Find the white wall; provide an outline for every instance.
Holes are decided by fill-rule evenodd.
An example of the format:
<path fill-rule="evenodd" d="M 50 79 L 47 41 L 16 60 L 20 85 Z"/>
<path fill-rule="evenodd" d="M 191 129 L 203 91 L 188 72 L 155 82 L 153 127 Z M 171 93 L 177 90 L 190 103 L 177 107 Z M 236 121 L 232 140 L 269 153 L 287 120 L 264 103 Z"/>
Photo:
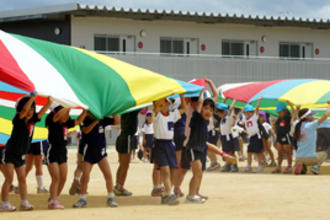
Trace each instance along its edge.
<path fill-rule="evenodd" d="M 201 54 L 221 54 L 221 39 L 258 40 L 259 48 L 263 45 L 266 51 L 259 56 L 278 56 L 279 52 L 279 42 L 300 42 L 313 43 L 314 49 L 319 47 L 320 53 L 318 56 L 314 55 L 314 57 L 324 58 L 325 57 L 330 58 L 330 30 L 320 30 L 308 28 L 280 27 L 263 27 L 251 25 L 225 24 L 206 24 L 191 22 L 163 21 L 145 21 L 126 19 L 99 17 L 72 17 L 72 21 L 71 25 L 72 29 L 71 38 L 72 45 L 77 46 L 84 46 L 88 49 L 93 50 L 94 44 L 94 34 L 136 35 L 136 43 L 142 41 L 144 46 L 142 50 L 136 46 L 136 52 L 159 52 L 160 37 L 166 36 L 170 37 L 199 38 L 199 44 L 206 44 L 206 51 L 200 51 Z M 147 33 L 147 36 L 142 38 L 139 34 L 142 29 Z M 266 42 L 261 42 L 261 36 L 266 35 Z"/>

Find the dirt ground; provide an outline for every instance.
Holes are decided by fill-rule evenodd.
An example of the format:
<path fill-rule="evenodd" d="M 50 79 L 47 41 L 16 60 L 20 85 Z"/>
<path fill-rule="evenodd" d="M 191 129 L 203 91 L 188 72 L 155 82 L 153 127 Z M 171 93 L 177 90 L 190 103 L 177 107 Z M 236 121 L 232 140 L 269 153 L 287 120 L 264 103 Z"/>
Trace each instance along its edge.
<path fill-rule="evenodd" d="M 83 209 L 72 209 L 72 204 L 78 200 L 79 196 L 68 196 L 68 190 L 71 184 L 76 161 L 76 150 L 69 150 L 69 175 L 63 194 L 60 199 L 65 206 L 65 210 L 47 210 L 47 203 L 48 195 L 36 195 L 36 182 L 33 171 L 28 178 L 29 201 L 36 207 L 34 211 L 28 212 L 0 213 L 0 220 L 14 220 L 18 219 L 31 220 L 45 219 L 50 220 L 64 220 L 87 219 L 91 220 L 108 219 L 199 219 L 242 219 L 246 220 L 279 219 L 330 219 L 329 211 L 330 197 L 330 164 L 326 163 L 321 170 L 323 174 L 319 176 L 307 175 L 303 176 L 285 175 L 276 175 L 270 174 L 271 169 L 266 169 L 264 174 L 223 174 L 218 171 L 211 172 L 204 175 L 201 192 L 209 196 L 209 200 L 204 204 L 200 205 L 194 204 L 186 204 L 184 199 L 181 199 L 181 204 L 174 207 L 160 205 L 160 198 L 154 198 L 149 195 L 152 189 L 151 178 L 152 165 L 147 163 L 139 162 L 132 163 L 129 172 L 126 187 L 134 193 L 133 197 L 117 198 L 119 208 L 110 208 L 106 206 L 106 192 L 103 177 L 98 167 L 94 167 L 89 186 L 88 207 Z M 117 154 L 112 150 L 108 150 L 113 175 L 117 167 Z M 12 194 L 9 198 L 14 205 L 19 206 L 19 196 Z M 186 177 L 182 189 L 187 193 L 191 172 Z M 49 186 L 50 180 L 46 167 L 44 167 L 45 184 Z M 244 167 L 246 163 L 240 163 L 240 168 Z M 4 181 L 2 175 L 0 181 Z"/>

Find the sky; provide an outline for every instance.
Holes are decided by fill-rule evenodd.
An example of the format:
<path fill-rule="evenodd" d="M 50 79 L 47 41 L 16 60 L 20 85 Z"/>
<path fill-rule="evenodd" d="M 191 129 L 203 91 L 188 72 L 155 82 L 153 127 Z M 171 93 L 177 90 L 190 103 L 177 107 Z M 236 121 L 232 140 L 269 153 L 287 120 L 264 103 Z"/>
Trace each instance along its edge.
<path fill-rule="evenodd" d="M 48 0 L 0 0 L 0 10 L 11 10 L 35 7 L 40 7 L 57 4 L 62 4 L 76 2 L 83 4 L 108 6 L 112 7 L 137 8 L 148 9 L 193 11 L 202 12 L 208 12 L 236 14 L 245 14 L 275 16 L 281 16 L 311 18 L 330 18 L 330 0 L 54 0 L 56 1 Z"/>

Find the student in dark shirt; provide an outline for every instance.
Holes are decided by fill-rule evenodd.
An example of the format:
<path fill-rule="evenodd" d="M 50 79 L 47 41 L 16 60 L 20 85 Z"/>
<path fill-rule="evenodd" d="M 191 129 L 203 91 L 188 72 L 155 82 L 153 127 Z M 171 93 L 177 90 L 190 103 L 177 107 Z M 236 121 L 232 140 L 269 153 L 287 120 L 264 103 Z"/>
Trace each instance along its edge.
<path fill-rule="evenodd" d="M 51 176 L 52 180 L 50 187 L 50 200 L 48 204 L 48 209 L 62 209 L 64 208 L 59 202 L 58 198 L 64 186 L 66 180 L 67 172 L 67 148 L 66 150 L 68 129 L 73 127 L 81 123 L 84 119 L 86 115 L 86 110 L 83 111 L 78 118 L 74 120 L 69 117 L 70 108 L 65 108 L 61 106 L 57 106 L 46 118 L 46 126 L 48 127 L 49 135 L 48 133 L 49 147 L 47 153 L 47 157 L 48 169 Z"/>
<path fill-rule="evenodd" d="M 117 207 L 118 205 L 114 199 L 113 186 L 111 171 L 107 158 L 106 147 L 105 127 L 111 125 L 119 124 L 119 120 L 117 116 L 113 116 L 113 118 L 104 118 L 100 121 L 96 120 L 92 114 L 88 112 L 87 116 L 81 125 L 81 131 L 83 132 L 86 144 L 83 150 L 82 174 L 81 183 L 80 200 L 73 205 L 74 208 L 81 208 L 87 206 L 86 196 L 87 198 L 87 190 L 88 184 L 90 177 L 90 173 L 95 163 L 98 165 L 106 181 L 106 185 L 108 194 L 107 204 L 111 207 Z"/>
<path fill-rule="evenodd" d="M 11 136 L 6 145 L 4 156 L 5 168 L 6 170 L 5 181 L 3 185 L 2 190 L 1 196 L 3 201 L 0 208 L 5 211 L 15 211 L 16 207 L 10 204 L 8 196 L 9 191 L 12 183 L 15 169 L 18 178 L 20 195 L 22 201 L 20 206 L 21 210 L 32 210 L 33 206 L 28 202 L 27 197 L 27 190 L 25 166 L 25 154 L 27 153 L 31 143 L 34 129 L 34 124 L 41 120 L 42 116 L 46 113 L 52 103 L 52 98 L 48 97 L 48 103 L 37 113 L 35 112 L 36 110 L 35 102 L 36 96 L 26 96 L 18 100 L 16 107 L 16 114 L 13 120 L 13 128 Z"/>
<path fill-rule="evenodd" d="M 189 194 L 187 197 L 187 202 L 198 203 L 204 203 L 206 200 L 199 195 L 199 190 L 201 183 L 203 174 L 202 163 L 205 157 L 205 148 L 207 147 L 208 133 L 208 129 L 207 129 L 210 118 L 214 115 L 215 104 L 212 99 L 204 99 L 203 97 L 205 90 L 200 95 L 196 110 L 193 113 L 190 123 L 190 136 L 187 145 L 187 157 L 190 162 L 192 170 L 193 176 L 190 182 L 189 189 Z"/>
<path fill-rule="evenodd" d="M 131 192 L 127 191 L 124 187 L 130 162 L 132 149 L 131 145 L 131 141 L 137 130 L 138 126 L 138 114 L 140 110 L 135 111 L 131 112 L 121 115 L 121 132 L 116 141 L 116 149 L 118 153 L 119 161 L 119 166 L 117 170 L 116 181 L 116 185 L 114 189 L 114 193 L 118 196 L 131 196 L 132 194 Z"/>
<path fill-rule="evenodd" d="M 276 144 L 278 152 L 278 165 L 274 171 L 273 169 L 273 173 L 280 173 L 282 172 L 281 167 L 284 155 L 284 153 L 287 155 L 288 165 L 285 170 L 284 173 L 291 173 L 292 171 L 292 139 L 290 135 L 291 127 L 296 117 L 296 110 L 292 103 L 288 103 L 292 111 L 292 116 L 286 107 L 287 106 L 283 103 L 279 103 L 276 110 L 279 115 L 279 117 L 276 122 L 275 124 L 276 140 Z"/>

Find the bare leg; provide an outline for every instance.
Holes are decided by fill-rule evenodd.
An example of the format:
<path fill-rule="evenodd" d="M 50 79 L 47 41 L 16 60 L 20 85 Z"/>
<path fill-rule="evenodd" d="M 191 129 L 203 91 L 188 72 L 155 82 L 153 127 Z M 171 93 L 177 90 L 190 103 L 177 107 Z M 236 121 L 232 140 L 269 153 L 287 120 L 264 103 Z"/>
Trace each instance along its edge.
<path fill-rule="evenodd" d="M 56 200 L 58 195 L 58 191 L 60 179 L 60 174 L 59 167 L 58 163 L 52 163 L 48 165 L 48 169 L 52 180 L 51 182 L 50 189 L 50 199 L 52 200 Z"/>
<path fill-rule="evenodd" d="M 15 169 L 13 164 L 9 163 L 8 163 L 4 165 L 5 169 L 4 170 L 5 180 L 2 186 L 1 197 L 3 202 L 7 202 L 9 199 L 9 193 L 10 187 L 13 181 L 14 173 L 14 169 Z"/>
<path fill-rule="evenodd" d="M 289 167 L 293 166 L 292 165 L 292 152 L 291 145 L 283 145 L 283 149 L 287 156 L 288 164 Z"/>
<path fill-rule="evenodd" d="M 87 194 L 88 182 L 89 184 L 90 177 L 90 173 L 93 167 L 93 165 L 87 162 L 82 162 L 82 169 L 83 173 L 82 171 L 81 184 L 81 189 L 80 194 L 85 195 Z"/>
<path fill-rule="evenodd" d="M 26 169 L 26 175 L 27 177 L 29 173 L 32 169 L 34 161 L 34 158 L 32 154 L 26 154 L 26 159 L 25 157 L 26 161 L 26 167 L 25 165 Z"/>
<path fill-rule="evenodd" d="M 190 196 L 197 195 L 201 184 L 203 172 L 202 171 L 202 164 L 200 160 L 196 160 L 192 162 L 191 163 L 191 164 L 193 176 L 191 179 L 189 186 L 189 194 Z"/>
<path fill-rule="evenodd" d="M 15 168 L 19 185 L 20 194 L 21 200 L 26 200 L 27 198 L 27 188 L 26 179 L 26 175 L 25 171 L 26 169 L 25 165 L 22 165 L 22 166 Z"/>
<path fill-rule="evenodd" d="M 120 154 L 119 152 L 119 166 L 117 170 L 116 179 L 116 184 L 121 185 L 119 186 L 124 186 L 126 180 L 127 174 L 129 167 L 131 157 L 130 154 Z"/>
<path fill-rule="evenodd" d="M 106 157 L 104 157 L 98 164 L 102 172 L 105 179 L 106 183 L 107 192 L 109 193 L 113 192 L 113 181 L 111 171 L 111 169 Z"/>
<path fill-rule="evenodd" d="M 59 178 L 58 193 L 57 191 L 58 195 L 57 195 L 58 197 L 61 193 L 64 187 L 66 181 L 68 168 L 67 167 L 67 163 L 63 163 L 59 165 Z"/>
<path fill-rule="evenodd" d="M 164 185 L 165 189 L 165 191 L 166 195 L 170 195 L 171 193 L 171 174 L 169 166 L 164 166 L 160 168 L 160 173 L 161 179 Z"/>

